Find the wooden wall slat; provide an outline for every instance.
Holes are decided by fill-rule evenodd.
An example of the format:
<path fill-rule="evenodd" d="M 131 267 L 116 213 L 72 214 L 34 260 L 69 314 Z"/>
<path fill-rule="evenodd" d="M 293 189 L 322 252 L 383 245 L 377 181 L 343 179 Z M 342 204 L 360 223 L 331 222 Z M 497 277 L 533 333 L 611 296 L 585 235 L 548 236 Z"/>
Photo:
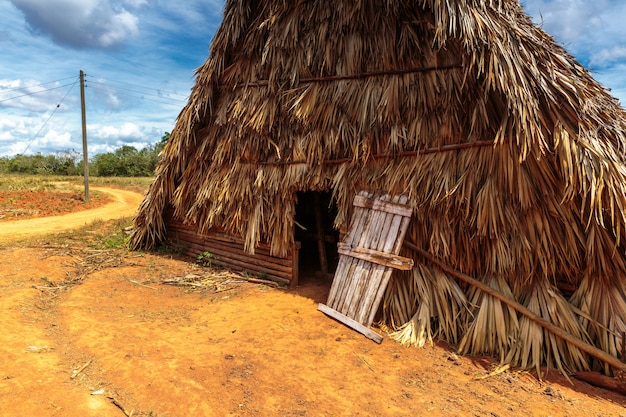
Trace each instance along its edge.
<path fill-rule="evenodd" d="M 255 248 L 255 253 L 251 254 L 244 250 L 244 241 L 237 237 L 231 236 L 220 230 L 213 230 L 200 234 L 191 226 L 181 224 L 170 219 L 166 224 L 169 240 L 183 246 L 185 254 L 195 258 L 199 253 L 207 252 L 211 254 L 210 263 L 238 271 L 246 272 L 292 286 L 297 285 L 298 277 L 298 264 L 297 260 L 299 245 L 295 245 L 285 258 L 276 257 L 271 255 L 269 245 L 262 244 Z"/>

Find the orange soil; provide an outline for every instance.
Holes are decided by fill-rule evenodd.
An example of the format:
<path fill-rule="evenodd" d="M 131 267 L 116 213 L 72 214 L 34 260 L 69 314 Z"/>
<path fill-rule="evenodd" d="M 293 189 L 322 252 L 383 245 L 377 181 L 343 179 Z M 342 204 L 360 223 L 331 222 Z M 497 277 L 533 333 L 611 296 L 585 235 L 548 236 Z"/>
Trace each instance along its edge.
<path fill-rule="evenodd" d="M 64 203 L 55 203 L 53 193 L 41 200 L 42 202 L 39 206 L 42 214 L 64 205 L 64 215 L 46 216 L 40 215 L 30 219 L 6 221 L 0 223 L 0 243 L 10 243 L 22 238 L 61 231 L 74 229 L 99 219 L 104 220 L 133 216 L 142 199 L 142 195 L 136 192 L 125 190 L 100 187 L 90 187 L 93 191 L 97 192 L 98 198 L 93 198 L 91 202 L 86 204 L 79 199 L 63 197 Z M 28 191 L 20 193 L 25 197 L 20 201 L 28 201 Z M 32 205 L 36 202 L 32 200 Z"/>
<path fill-rule="evenodd" d="M 76 192 L 34 190 L 32 191 L 18 191 L 4 192 L 0 193 L 0 222 L 4 222 L 21 219 L 52 216 L 70 213 L 99 207 L 111 201 L 111 198 L 106 194 L 97 193 L 90 195 L 90 202 L 84 202 L 82 193 Z"/>
<path fill-rule="evenodd" d="M 417 416 L 626 416 L 626 397 L 573 380 L 571 384 L 554 370 L 541 382 L 529 373 L 509 371 L 481 380 L 474 377 L 487 375 L 495 366 L 484 358 L 457 357 L 449 347 L 405 348 L 386 337 L 380 346 L 317 311 L 317 303 L 325 301 L 329 284 L 302 276 L 302 285 L 295 290 L 274 289 L 242 282 L 223 287 L 221 292 L 164 285 L 161 281 L 190 274 L 207 275 L 209 270 L 165 255 L 95 251 L 79 245 L 48 247 L 44 244 L 0 250 L 0 409 L 3 416 L 192 416 Z M 84 263 L 91 258 L 94 268 L 85 269 Z"/>

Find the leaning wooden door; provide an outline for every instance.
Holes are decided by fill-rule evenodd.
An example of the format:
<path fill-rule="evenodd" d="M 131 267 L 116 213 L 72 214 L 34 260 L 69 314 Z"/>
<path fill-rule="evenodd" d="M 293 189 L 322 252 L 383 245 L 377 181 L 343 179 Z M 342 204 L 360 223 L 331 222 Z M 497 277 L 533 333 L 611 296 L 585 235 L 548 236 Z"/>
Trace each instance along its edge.
<path fill-rule="evenodd" d="M 326 305 L 320 304 L 318 309 L 368 337 L 378 343 L 382 342 L 382 336 L 374 332 L 370 328 L 394 269 L 408 270 L 413 267 L 413 260 L 398 256 L 413 210 L 405 205 L 407 196 L 397 196 L 392 198 L 388 195 L 376 198 L 365 192 L 361 192 L 354 199 L 354 212 L 348 233 L 339 245 L 340 259 Z"/>

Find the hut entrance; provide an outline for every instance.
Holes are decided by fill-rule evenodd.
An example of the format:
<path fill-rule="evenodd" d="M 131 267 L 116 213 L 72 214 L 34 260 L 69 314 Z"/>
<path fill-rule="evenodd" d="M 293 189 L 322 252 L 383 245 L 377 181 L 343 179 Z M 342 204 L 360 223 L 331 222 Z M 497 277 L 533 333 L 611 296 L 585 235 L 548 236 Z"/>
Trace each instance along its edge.
<path fill-rule="evenodd" d="M 340 233 L 333 228 L 333 222 L 337 213 L 336 205 L 332 201 L 331 192 L 318 192 L 308 191 L 297 193 L 297 200 L 295 216 L 295 227 L 294 238 L 301 244 L 299 252 L 299 269 L 301 278 L 316 276 L 329 280 L 336 269 L 338 261 L 337 245 Z"/>

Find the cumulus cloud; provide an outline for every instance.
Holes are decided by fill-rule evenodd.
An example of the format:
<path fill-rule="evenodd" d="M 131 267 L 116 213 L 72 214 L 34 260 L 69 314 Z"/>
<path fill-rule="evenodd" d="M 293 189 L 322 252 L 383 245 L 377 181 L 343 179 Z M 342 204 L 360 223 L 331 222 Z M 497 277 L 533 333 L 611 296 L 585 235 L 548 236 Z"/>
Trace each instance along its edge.
<path fill-rule="evenodd" d="M 8 117 L 6 118 L 0 118 L 0 145 L 2 147 L 15 142 L 29 134 L 31 127 L 25 118 L 15 117 Z"/>
<path fill-rule="evenodd" d="M 18 117 L 10 119 L 0 119 L 0 156 L 23 154 L 33 154 L 39 152 L 46 154 L 50 153 L 54 154 L 73 150 L 82 151 L 82 137 L 80 124 L 78 123 L 68 125 L 56 123 L 43 130 L 39 136 L 34 136 L 35 129 L 42 127 L 29 118 L 23 117 Z M 154 129 L 127 122 L 119 125 L 104 123 L 88 123 L 87 128 L 88 150 L 90 156 L 105 152 L 112 152 L 122 146 L 127 145 L 140 149 L 157 141 L 160 137 Z"/>
<path fill-rule="evenodd" d="M 27 153 L 31 149 L 35 149 L 39 152 L 46 154 L 50 153 L 54 154 L 75 149 L 81 149 L 82 144 L 77 139 L 79 138 L 73 138 L 71 133 L 66 131 L 49 130 L 43 137 L 37 138 L 28 145 L 28 149 L 25 153 Z"/>
<path fill-rule="evenodd" d="M 42 0 L 10 0 L 15 6 L 22 11 L 28 24 L 32 31 L 49 36 L 57 44 L 70 46 L 76 48 L 113 48 L 122 44 L 129 38 L 136 36 L 139 31 L 139 18 L 126 8 L 136 9 L 146 4 L 145 0 Z"/>
<path fill-rule="evenodd" d="M 119 140 L 121 143 L 142 141 L 146 139 L 146 135 L 138 125 L 128 122 L 117 126 L 107 125 L 89 125 L 90 129 L 101 139 L 108 139 Z"/>
<path fill-rule="evenodd" d="M 90 154 L 105 152 L 110 152 L 122 146 L 127 145 L 140 149 L 152 143 L 156 142 L 158 138 L 153 138 L 151 129 L 131 122 L 127 122 L 120 124 L 88 124 L 88 140 L 90 143 Z"/>
<path fill-rule="evenodd" d="M 610 0 L 597 0 L 593 1 L 583 0 L 523 0 L 526 11 L 535 17 L 535 22 L 539 24 L 543 24 L 544 29 L 564 42 L 571 42 L 586 34 L 591 30 L 596 30 L 602 27 L 602 14 Z"/>
<path fill-rule="evenodd" d="M 540 25 L 584 64 L 593 68 L 601 68 L 623 59 L 626 48 L 626 27 L 623 23 L 626 19 L 626 3 L 620 0 L 598 0 L 594 1 L 580 0 L 522 0 L 524 8 L 533 18 L 534 22 Z"/>
<path fill-rule="evenodd" d="M 44 153 L 55 153 L 75 148 L 77 144 L 80 144 L 80 136 L 72 140 L 72 133 L 62 128 L 58 129 L 49 129 L 38 136 L 35 134 L 41 127 L 41 120 L 36 120 L 26 117 L 15 116 L 15 117 L 4 119 L 0 119 L 0 156 L 20 154 L 27 154 L 39 152 Z"/>
<path fill-rule="evenodd" d="M 27 110 L 31 112 L 43 112 L 53 110 L 63 100 L 65 105 L 59 107 L 59 111 L 63 111 L 67 108 L 68 104 L 76 102 L 75 97 L 67 97 L 66 95 L 76 82 L 71 80 L 64 83 L 60 82 L 55 82 L 42 85 L 38 82 L 34 80 L 16 80 L 0 79 L 0 107 L 19 109 Z"/>
<path fill-rule="evenodd" d="M 626 44 L 621 45 L 617 45 L 607 49 L 601 49 L 597 52 L 592 53 L 590 57 L 590 62 L 592 66 L 604 67 L 609 64 L 617 62 L 622 61 L 626 58 Z"/>

